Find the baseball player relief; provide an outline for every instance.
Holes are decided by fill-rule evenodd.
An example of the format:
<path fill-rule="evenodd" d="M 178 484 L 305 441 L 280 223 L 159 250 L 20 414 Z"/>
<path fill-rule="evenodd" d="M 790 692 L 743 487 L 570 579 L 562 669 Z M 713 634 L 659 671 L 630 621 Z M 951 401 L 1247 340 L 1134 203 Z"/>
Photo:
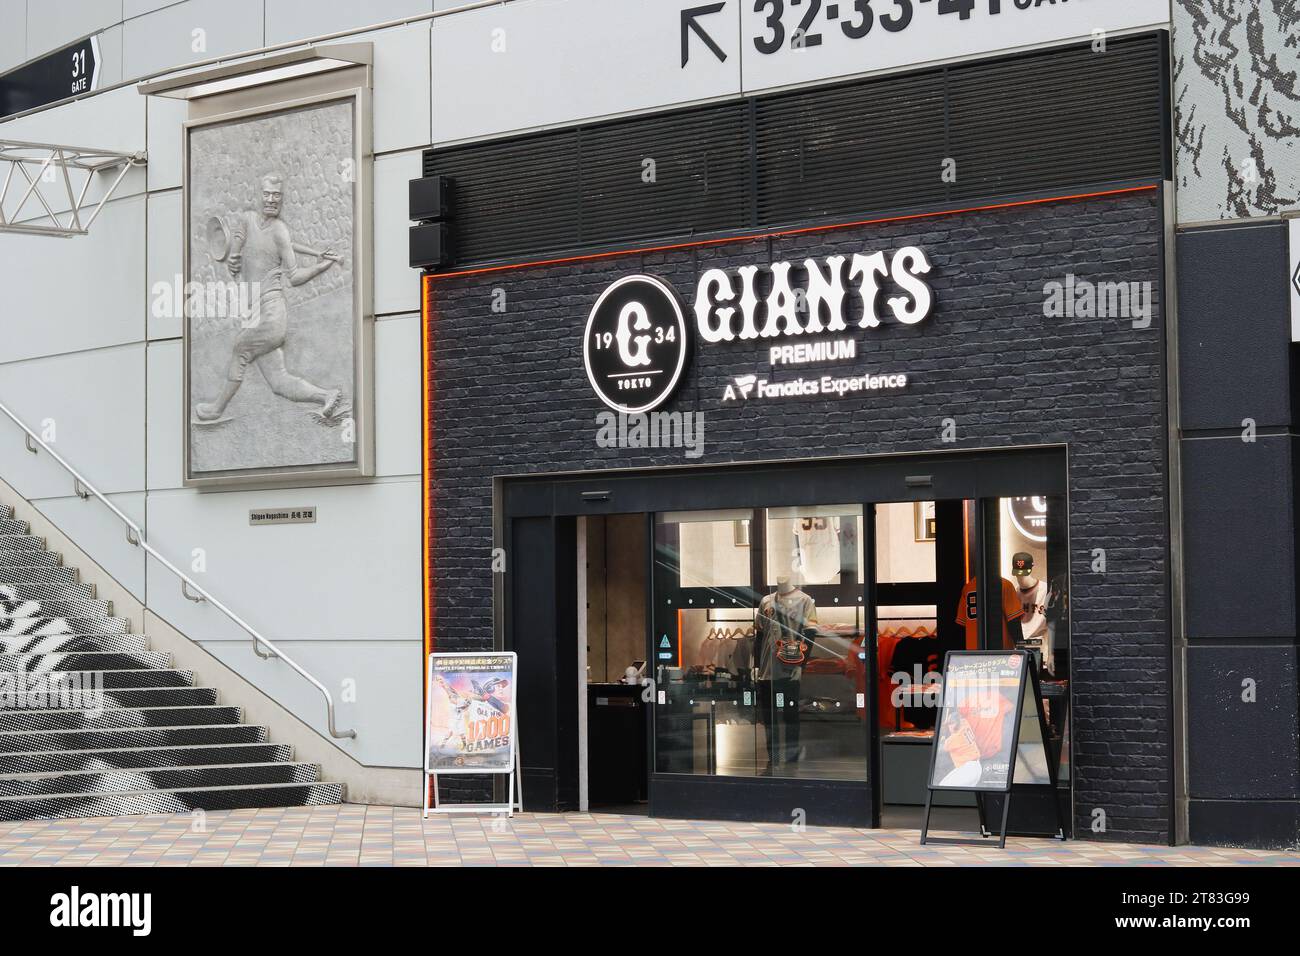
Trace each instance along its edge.
<path fill-rule="evenodd" d="M 187 479 L 211 482 L 228 478 L 284 475 L 299 470 L 358 467 L 357 421 L 364 418 L 366 392 L 357 388 L 362 302 L 358 294 L 356 137 L 354 105 L 347 99 L 190 127 L 185 200 L 188 234 L 185 340 L 187 380 Z"/>

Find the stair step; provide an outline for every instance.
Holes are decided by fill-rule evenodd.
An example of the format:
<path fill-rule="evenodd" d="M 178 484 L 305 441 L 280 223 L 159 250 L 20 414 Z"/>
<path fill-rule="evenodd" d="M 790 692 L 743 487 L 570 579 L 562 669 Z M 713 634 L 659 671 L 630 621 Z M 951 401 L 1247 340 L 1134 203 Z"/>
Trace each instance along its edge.
<path fill-rule="evenodd" d="M 208 811 L 272 807 L 327 805 L 341 803 L 343 794 L 341 783 L 286 783 L 170 790 L 145 790 L 129 793 L 26 797 L 0 797 L 0 820 L 7 821 L 75 817 L 165 813 L 187 813 L 196 809 Z"/>
<path fill-rule="evenodd" d="M 67 653 L 78 652 L 104 652 L 137 653 L 149 651 L 149 641 L 145 635 L 123 634 L 0 636 L 0 654 L 39 654 L 59 652 Z"/>
<path fill-rule="evenodd" d="M 129 654 L 91 652 L 65 654 L 56 652 L 48 654 L 36 654 L 0 655 L 0 671 L 33 673 L 51 671 L 90 671 L 167 669 L 170 664 L 170 655 L 162 652 L 152 652 Z"/>
<path fill-rule="evenodd" d="M 242 717 L 240 708 L 226 705 L 191 707 L 119 708 L 104 708 L 97 712 L 80 709 L 16 710 L 0 711 L 0 733 L 31 730 L 69 730 L 92 729 L 97 730 L 238 724 Z"/>
<path fill-rule="evenodd" d="M 260 743 L 268 741 L 266 727 L 243 724 L 141 727 L 125 729 L 91 729 L 40 731 L 0 731 L 0 755 L 74 749 L 86 750 L 103 749 L 144 748 L 193 744 L 234 743 Z"/>
<path fill-rule="evenodd" d="M 40 537 L 27 534 L 17 535 L 16 534 L 0 535 L 0 551 L 22 551 L 43 552 L 45 548 L 45 540 Z"/>
<path fill-rule="evenodd" d="M 70 695 L 62 696 L 43 693 L 0 694 L 0 715 L 10 710 L 36 709 L 62 706 L 66 704 L 79 705 L 88 701 L 97 702 L 104 708 L 137 708 L 207 706 L 217 704 L 219 696 L 215 687 L 162 687 L 158 688 L 140 688 L 98 691 L 82 696 Z"/>
<path fill-rule="evenodd" d="M 25 600 L 10 602 L 0 596 L 0 620 L 7 618 L 18 619 L 36 617 L 54 618 L 59 617 L 107 617 L 111 612 L 111 601 L 98 599 L 46 600 Z"/>
<path fill-rule="evenodd" d="M 15 584 L 0 585 L 0 599 L 21 600 L 58 600 L 91 599 L 95 598 L 95 588 L 93 584 L 83 583 L 19 583 Z"/>
<path fill-rule="evenodd" d="M 51 565 L 40 566 L 16 564 L 0 564 L 0 586 L 12 584 L 27 583 L 76 583 L 78 578 L 78 569 L 71 567 Z"/>
<path fill-rule="evenodd" d="M 49 567 L 62 566 L 60 554 L 43 550 L 0 550 L 0 571 L 7 567 Z"/>
<path fill-rule="evenodd" d="M 29 533 L 30 527 L 27 521 L 14 519 L 11 517 L 0 517 L 0 534 L 9 535 L 25 535 Z"/>
<path fill-rule="evenodd" d="M 150 788 L 166 790 L 202 787 L 248 785 L 263 783 L 313 783 L 319 781 L 320 767 L 316 764 L 291 762 L 265 762 L 138 770 L 107 770 L 49 773 L 19 778 L 0 779 L 0 796 L 66 795 L 92 793 L 130 792 L 139 790 L 141 777 L 147 779 Z"/>
<path fill-rule="evenodd" d="M 268 743 L 248 744 L 221 744 L 110 748 L 6 754 L 0 754 L 0 778 L 51 772 L 71 772 L 100 769 L 140 769 L 292 761 L 294 748 L 286 744 Z"/>
<path fill-rule="evenodd" d="M 0 618 L 0 633 L 9 636 L 52 636 L 74 634 L 124 634 L 130 631 L 129 619 L 109 617 L 33 617 L 31 618 Z"/>

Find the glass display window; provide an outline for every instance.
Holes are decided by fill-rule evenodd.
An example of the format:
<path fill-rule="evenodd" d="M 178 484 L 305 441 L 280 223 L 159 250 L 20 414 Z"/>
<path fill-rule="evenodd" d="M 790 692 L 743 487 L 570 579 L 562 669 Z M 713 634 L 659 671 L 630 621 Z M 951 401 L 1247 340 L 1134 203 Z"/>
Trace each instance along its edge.
<path fill-rule="evenodd" d="M 862 506 L 832 505 L 746 511 L 665 513 L 656 517 L 655 653 L 656 657 L 656 765 L 658 772 L 864 780 L 866 775 L 865 704 L 868 659 L 864 645 Z"/>
<path fill-rule="evenodd" d="M 1031 649 L 1039 670 L 1052 745 L 1068 780 L 1068 583 L 1063 499 L 1032 497 L 876 503 L 870 528 L 864 520 L 864 505 L 826 504 L 656 514 L 652 652 L 655 688 L 653 767 L 660 773 L 866 781 L 870 745 L 880 745 L 886 802 L 923 802 L 924 780 L 911 772 L 920 764 L 913 748 L 932 740 L 946 651 L 987 647 Z M 982 620 L 981 603 L 996 598 L 989 621 Z M 994 587 L 985 589 L 979 569 L 987 569 Z"/>
<path fill-rule="evenodd" d="M 708 588 L 747 587 L 751 584 L 750 523 L 754 514 L 747 510 L 682 512 L 662 514 L 656 526 L 658 531 L 656 543 L 661 559 L 671 563 L 677 576 L 677 586 L 681 588 Z"/>

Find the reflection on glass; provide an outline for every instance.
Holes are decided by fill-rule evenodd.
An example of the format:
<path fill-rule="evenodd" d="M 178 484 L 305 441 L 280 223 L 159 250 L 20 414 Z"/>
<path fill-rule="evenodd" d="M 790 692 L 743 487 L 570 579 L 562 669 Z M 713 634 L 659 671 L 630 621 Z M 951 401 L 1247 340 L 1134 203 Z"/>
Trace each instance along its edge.
<path fill-rule="evenodd" d="M 877 504 L 875 508 L 876 560 L 876 581 L 881 584 L 912 582 L 932 582 L 936 579 L 935 502 L 890 502 Z"/>
<path fill-rule="evenodd" d="M 1068 656 L 1068 577 L 1064 563 L 1063 496 L 1020 496 L 1000 499 L 999 551 L 1002 574 L 1010 581 L 1012 597 L 1019 612 L 1020 635 L 1016 645 L 1032 651 L 1044 675 L 1066 677 L 1064 658 Z"/>
<path fill-rule="evenodd" d="M 825 506 L 736 512 L 671 513 L 657 516 L 655 622 L 658 705 L 656 709 L 656 766 L 659 772 L 748 776 L 760 775 L 862 780 L 866 777 L 864 610 L 861 602 L 862 520 L 859 506 Z M 756 586 L 755 569 L 771 580 Z"/>
<path fill-rule="evenodd" d="M 877 607 L 877 649 L 879 657 L 877 696 L 880 713 L 879 726 L 881 733 L 932 729 L 934 724 L 940 673 L 945 649 L 937 634 L 937 607 L 933 605 L 882 605 Z"/>
<path fill-rule="evenodd" d="M 861 533 L 861 507 L 841 505 L 766 509 L 766 584 L 775 585 L 783 576 L 801 586 L 856 584 L 860 582 L 863 561 Z"/>
<path fill-rule="evenodd" d="M 749 585 L 751 580 L 749 529 L 752 512 L 747 510 L 669 513 L 662 515 L 658 527 L 664 531 L 661 542 L 671 553 L 677 564 L 678 586 L 684 588 L 712 588 Z"/>

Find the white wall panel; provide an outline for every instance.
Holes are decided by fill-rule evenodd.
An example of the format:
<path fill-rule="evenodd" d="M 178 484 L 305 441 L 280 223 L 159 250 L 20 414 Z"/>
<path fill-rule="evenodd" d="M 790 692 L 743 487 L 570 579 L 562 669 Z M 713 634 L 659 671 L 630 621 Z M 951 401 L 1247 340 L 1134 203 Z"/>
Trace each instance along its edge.
<path fill-rule="evenodd" d="M 109 203 L 88 235 L 70 239 L 17 235 L 0 237 L 3 260 L 0 272 L 5 278 L 4 347 L 0 357 L 9 362 L 39 356 L 110 346 L 140 340 L 144 332 L 144 247 L 145 201 L 142 195 Z"/>
<path fill-rule="evenodd" d="M 150 343 L 147 350 L 148 387 L 147 404 L 147 486 L 151 491 L 181 488 L 183 483 L 183 342 L 177 339 Z"/>
<path fill-rule="evenodd" d="M 6 71 L 28 60 L 26 53 L 26 0 L 0 0 L 0 23 L 4 27 L 0 32 L 0 72 Z"/>
<path fill-rule="evenodd" d="M 36 0 L 27 4 L 27 40 L 28 60 L 108 27 L 120 23 L 122 19 L 122 0 L 59 0 L 53 3 L 46 0 Z"/>
<path fill-rule="evenodd" d="M 726 55 L 724 63 L 701 45 L 692 45 L 688 66 L 681 67 L 681 4 L 635 0 L 521 0 L 499 7 L 495 6 L 435 20 L 432 31 L 433 95 L 433 143 L 439 143 L 647 109 L 737 93 L 741 89 L 736 16 L 726 10 L 707 19 L 709 31 Z"/>
<path fill-rule="evenodd" d="M 283 649 L 329 688 L 335 699 L 338 728 L 357 730 L 357 739 L 332 741 L 367 766 L 420 766 L 422 743 L 420 641 L 412 639 L 403 641 L 289 642 Z M 248 642 L 204 642 L 204 648 L 328 738 L 325 702 L 318 691 L 280 661 L 265 661 L 255 656 Z M 355 681 L 356 703 L 341 700 L 344 680 Z"/>
<path fill-rule="evenodd" d="M 272 44 L 307 38 L 350 29 L 364 27 L 429 12 L 432 8 L 431 0 L 266 0 L 266 44 Z"/>
<path fill-rule="evenodd" d="M 420 150 L 377 157 L 374 162 L 374 307 L 377 314 L 419 311 L 419 272 L 409 267 L 409 181 L 422 175 L 422 160 Z"/>
<path fill-rule="evenodd" d="M 375 323 L 375 377 L 376 469 L 379 476 L 418 475 L 421 469 L 421 357 L 420 314 L 384 318 Z"/>
<path fill-rule="evenodd" d="M 150 194 L 147 198 L 147 223 L 148 227 L 146 292 L 148 338 L 153 339 L 170 338 L 182 335 L 182 308 L 178 308 L 175 295 L 178 276 L 183 293 L 182 194 L 178 189 L 166 192 Z M 160 295 L 155 287 L 161 283 L 167 289 Z"/>
<path fill-rule="evenodd" d="M 182 0 L 123 0 L 123 18 L 128 19 L 143 15 L 184 1 Z"/>
<path fill-rule="evenodd" d="M 161 9 L 127 21 L 124 26 L 123 59 L 125 76 L 135 78 L 212 57 L 256 49 L 263 46 L 263 0 L 188 0 L 183 3 Z M 203 47 L 195 49 L 201 37 Z"/>
<path fill-rule="evenodd" d="M 362 35 L 355 39 L 374 43 L 373 141 L 375 153 L 425 146 L 431 141 L 430 24 L 424 22 L 397 29 Z"/>
<path fill-rule="evenodd" d="M 0 364 L 0 400 L 43 438 L 46 419 L 53 423 L 53 447 L 104 494 L 144 490 L 145 387 L 143 346 L 139 344 Z M 72 481 L 49 456 L 25 452 L 20 431 L 5 418 L 0 423 L 0 474 L 27 499 L 61 497 L 72 493 Z"/>
<path fill-rule="evenodd" d="M 104 30 L 98 37 L 100 64 L 97 88 L 102 89 L 122 82 L 122 38 L 123 30 L 119 24 Z"/>
<path fill-rule="evenodd" d="M 137 152 L 145 149 L 145 98 L 139 95 L 132 86 L 84 98 L 59 107 L 0 122 L 0 138 L 83 146 L 121 152 Z"/>
<path fill-rule="evenodd" d="M 182 186 L 183 125 L 187 117 L 188 105 L 186 101 L 154 96 L 146 97 L 137 95 L 138 100 L 147 102 L 148 189 L 153 190 L 177 188 Z"/>
<path fill-rule="evenodd" d="M 420 633 L 420 486 L 417 479 L 341 486 L 204 494 L 189 490 L 156 492 L 149 495 L 149 540 L 177 566 L 188 567 L 194 547 L 205 549 L 207 571 L 196 579 L 271 639 L 319 640 L 412 638 Z M 190 603 L 166 586 L 166 571 L 149 562 L 150 606 L 193 639 L 232 638 L 242 633 L 211 609 Z M 316 523 L 249 527 L 248 513 L 251 508 L 317 505 Z"/>
<path fill-rule="evenodd" d="M 96 499 L 84 500 L 74 495 L 66 497 L 36 499 L 33 503 L 60 530 L 138 599 L 143 601 L 145 593 L 144 552 L 127 541 L 125 527 L 119 518 Z M 145 527 L 145 495 L 141 492 L 108 496 L 111 502 L 140 527 Z M 140 634 L 143 621 L 131 619 L 132 631 Z M 118 616 L 125 615 L 124 609 L 116 608 Z M 71 564 L 74 559 L 65 556 L 66 561 Z"/>

